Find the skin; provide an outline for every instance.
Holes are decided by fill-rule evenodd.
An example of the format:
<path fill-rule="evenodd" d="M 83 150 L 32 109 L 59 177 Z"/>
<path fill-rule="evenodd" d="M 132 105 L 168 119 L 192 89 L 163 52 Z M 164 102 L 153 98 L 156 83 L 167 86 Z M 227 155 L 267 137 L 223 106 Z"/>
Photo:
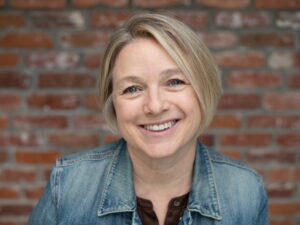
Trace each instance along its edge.
<path fill-rule="evenodd" d="M 163 224 L 170 199 L 187 193 L 191 187 L 193 164 L 201 117 L 200 105 L 193 89 L 186 77 L 165 50 L 154 40 L 147 38 L 139 38 L 129 43 L 122 49 L 117 57 L 113 70 L 113 102 L 115 109 L 118 127 L 121 134 L 127 142 L 129 153 L 133 163 L 134 171 L 134 182 L 137 196 L 151 200 L 160 224 Z M 161 124 L 165 124 L 164 129 L 157 130 Z"/>

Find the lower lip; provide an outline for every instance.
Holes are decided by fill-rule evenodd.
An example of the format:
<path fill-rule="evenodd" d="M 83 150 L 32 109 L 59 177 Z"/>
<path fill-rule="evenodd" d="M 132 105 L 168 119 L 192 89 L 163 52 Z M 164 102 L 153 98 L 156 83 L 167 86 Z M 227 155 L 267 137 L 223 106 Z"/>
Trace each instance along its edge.
<path fill-rule="evenodd" d="M 180 121 L 179 120 L 169 128 L 164 130 L 158 131 L 150 130 L 143 128 L 145 127 L 140 127 L 144 133 L 148 134 L 146 135 L 156 136 L 160 136 L 165 135 L 169 133 L 173 130 L 174 130 L 177 125 Z"/>

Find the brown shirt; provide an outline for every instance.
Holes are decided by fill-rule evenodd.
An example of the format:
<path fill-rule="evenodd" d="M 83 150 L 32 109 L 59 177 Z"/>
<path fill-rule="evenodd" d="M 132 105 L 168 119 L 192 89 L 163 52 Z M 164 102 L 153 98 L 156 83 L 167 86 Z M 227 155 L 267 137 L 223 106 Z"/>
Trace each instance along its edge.
<path fill-rule="evenodd" d="M 168 208 L 166 216 L 164 223 L 164 225 L 177 225 L 179 222 L 181 216 L 182 216 L 185 209 L 187 205 L 189 192 L 188 194 L 171 199 L 168 205 Z M 143 225 L 158 225 L 159 223 L 156 215 L 153 209 L 152 201 L 138 197 L 137 198 L 137 208 L 142 224 Z"/>

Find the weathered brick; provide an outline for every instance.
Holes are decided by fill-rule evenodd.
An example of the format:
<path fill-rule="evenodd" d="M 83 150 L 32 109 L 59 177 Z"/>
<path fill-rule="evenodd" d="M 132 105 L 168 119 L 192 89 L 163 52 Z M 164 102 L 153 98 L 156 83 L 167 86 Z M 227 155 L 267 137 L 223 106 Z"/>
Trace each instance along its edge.
<path fill-rule="evenodd" d="M 300 129 L 300 116 L 298 115 L 271 115 L 263 114 L 259 114 L 257 115 L 250 115 L 248 118 L 248 127 L 265 128 L 283 128 Z"/>
<path fill-rule="evenodd" d="M 94 11 L 91 16 L 91 25 L 94 27 L 107 27 L 112 28 L 117 27 L 121 25 L 132 16 L 134 15 L 134 13 L 130 11 L 119 11 L 97 10 L 99 11 Z"/>
<path fill-rule="evenodd" d="M 9 67 L 16 66 L 18 64 L 20 56 L 18 53 L 10 53 L 6 52 L 8 53 L 0 53 L 0 67 Z M 0 84 L 1 86 L 1 81 Z"/>
<path fill-rule="evenodd" d="M 211 7 L 220 8 L 230 9 L 245 8 L 248 4 L 249 6 L 250 0 L 226 0 L 228 1 L 220 0 L 197 0 L 197 3 L 203 4 L 203 5 Z"/>
<path fill-rule="evenodd" d="M 269 57 L 268 62 L 269 67 L 273 69 L 285 69 L 292 68 L 294 64 L 294 60 L 293 55 L 291 52 L 283 51 L 275 51 L 277 52 L 272 52 Z"/>
<path fill-rule="evenodd" d="M 253 149 L 255 150 L 251 150 L 246 153 L 246 160 L 251 163 L 270 163 L 274 162 L 281 163 L 295 163 L 297 160 L 297 153 L 296 151 L 288 150 L 275 150 L 257 149 Z"/>
<path fill-rule="evenodd" d="M 66 69 L 70 68 L 77 67 L 80 59 L 78 54 L 69 52 L 33 52 L 25 54 L 24 59 L 26 65 L 30 67 L 44 68 L 47 69 Z"/>
<path fill-rule="evenodd" d="M 1 187 L 0 188 L 0 198 L 7 198 L 14 199 L 19 197 L 20 195 L 20 188 L 17 186 L 3 186 Z"/>
<path fill-rule="evenodd" d="M 300 8 L 300 2 L 297 0 L 290 0 L 286 1 L 278 0 L 255 0 L 255 6 L 258 8 L 269 8 L 267 9 L 276 8 L 288 8 L 293 9 Z"/>
<path fill-rule="evenodd" d="M 173 17 L 183 22 L 189 26 L 193 28 L 202 28 L 208 25 L 209 21 L 209 13 L 204 11 L 194 10 L 188 10 L 190 11 L 184 10 L 169 10 L 171 11 L 166 11 L 165 14 Z"/>
<path fill-rule="evenodd" d="M 3 182 L 19 182 L 23 181 L 28 182 L 32 182 L 36 180 L 37 176 L 37 170 L 19 169 L 15 169 L 3 168 L 1 169 L 0 170 L 0 181 Z"/>
<path fill-rule="evenodd" d="M 121 138 L 121 136 L 115 135 L 111 133 L 107 133 L 104 137 L 104 143 L 109 143 L 115 141 L 116 141 Z"/>
<path fill-rule="evenodd" d="M 271 16 L 269 13 L 263 12 L 239 12 L 235 11 L 237 12 L 218 12 L 216 16 L 216 24 L 219 26 L 233 28 L 249 28 L 264 27 L 268 26 L 271 22 Z"/>
<path fill-rule="evenodd" d="M 31 9 L 61 9 L 65 7 L 66 5 L 66 0 L 50 0 L 52 1 L 46 0 L 26 0 L 28 1 L 20 0 L 11 0 L 11 5 L 16 8 Z"/>
<path fill-rule="evenodd" d="M 56 151 L 49 151 L 45 152 L 29 151 L 27 150 L 26 152 L 22 151 L 16 152 L 16 155 L 15 155 L 17 163 L 34 164 L 54 164 L 57 158 L 61 157 L 61 153 L 60 153 Z"/>
<path fill-rule="evenodd" d="M 271 215 L 293 215 L 297 214 L 300 210 L 300 203 L 294 202 L 271 202 L 269 206 L 269 210 Z"/>
<path fill-rule="evenodd" d="M 276 25 L 281 28 L 285 28 L 300 29 L 300 12 L 279 12 L 277 17 L 276 20 Z"/>
<path fill-rule="evenodd" d="M 73 109 L 78 107 L 80 103 L 80 100 L 78 95 L 74 94 L 50 94 L 34 93 L 29 95 L 27 99 L 27 103 L 30 107 L 37 108 L 41 108 L 60 109 Z"/>
<path fill-rule="evenodd" d="M 47 128 L 66 128 L 68 125 L 68 121 L 66 116 L 58 115 L 16 115 L 13 121 L 13 126 L 17 128 L 25 129 L 40 128 L 40 129 Z"/>
<path fill-rule="evenodd" d="M 7 115 L 0 115 L 0 129 L 6 129 L 7 128 L 9 123 L 9 119 Z"/>
<path fill-rule="evenodd" d="M 85 24 L 85 21 L 83 13 L 79 11 L 73 11 L 69 12 L 63 11 L 65 12 L 33 12 L 30 16 L 30 23 L 31 23 L 33 27 L 40 28 L 70 28 L 83 28 Z"/>
<path fill-rule="evenodd" d="M 0 225 L 19 225 L 15 222 L 10 221 L 4 220 L 6 221 L 0 221 Z M 1 0 L 0 1 L 1 3 Z M 0 4 L 0 6 L 1 6 L 1 5 Z"/>
<path fill-rule="evenodd" d="M 85 88 L 92 87 L 94 88 L 96 80 L 95 76 L 91 74 L 85 73 L 43 73 L 45 74 L 41 74 L 38 78 L 38 86 L 41 88 Z"/>
<path fill-rule="evenodd" d="M 20 72 L 16 71 L 0 71 L 0 88 L 19 88 L 23 89 L 28 88 L 31 84 L 31 77 L 28 76 Z"/>
<path fill-rule="evenodd" d="M 254 51 L 250 52 L 242 52 L 226 51 L 224 52 L 216 53 L 214 54 L 216 61 L 217 62 L 219 66 L 233 68 L 247 68 L 252 67 L 250 68 L 257 67 L 261 67 L 264 65 L 265 61 L 265 57 L 263 53 Z"/>
<path fill-rule="evenodd" d="M 260 133 L 262 134 L 256 133 L 237 133 L 235 134 L 224 134 L 220 136 L 220 141 L 221 145 L 226 146 L 266 146 L 271 144 L 272 142 L 272 134 Z"/>
<path fill-rule="evenodd" d="M 284 93 L 266 93 L 263 98 L 265 108 L 273 110 L 295 109 L 300 109 L 300 93 L 296 92 L 286 92 Z"/>
<path fill-rule="evenodd" d="M 24 18 L 23 14 L 19 13 L 11 13 L 5 12 L 0 14 L 0 28 L 16 27 L 18 28 L 23 26 L 24 24 Z"/>
<path fill-rule="evenodd" d="M 260 95 L 256 94 L 241 94 L 227 93 L 229 94 L 224 94 L 221 98 L 219 105 L 219 109 L 254 109 L 259 107 L 260 105 Z"/>
<path fill-rule="evenodd" d="M 19 33 L 11 32 L 3 35 L 0 39 L 0 47 L 21 48 L 49 48 L 53 47 L 53 43 L 48 34 L 44 33 L 28 33 L 30 32 L 24 33 Z"/>
<path fill-rule="evenodd" d="M 29 215 L 33 208 L 33 206 L 31 205 L 24 204 L 18 203 L 20 204 L 0 204 L 0 216 L 14 216 Z"/>
<path fill-rule="evenodd" d="M 143 7 L 167 7 L 181 5 L 189 5 L 191 0 L 150 0 L 152 1 L 144 0 L 133 0 L 133 4 L 136 6 Z"/>
<path fill-rule="evenodd" d="M 269 169 L 267 179 L 271 181 L 281 181 L 279 182 L 288 181 L 295 181 L 300 180 L 300 169 L 284 167 L 277 167 L 273 169 Z"/>
<path fill-rule="evenodd" d="M 298 52 L 294 52 L 293 57 L 294 67 L 299 68 L 300 68 L 300 51 L 296 51 Z"/>
<path fill-rule="evenodd" d="M 89 109 L 95 109 L 99 110 L 100 108 L 98 100 L 97 93 L 89 93 L 85 95 L 84 100 L 84 106 Z"/>
<path fill-rule="evenodd" d="M 73 4 L 78 7 L 90 7 L 98 5 L 102 5 L 114 7 L 120 7 L 124 6 L 128 4 L 128 0 L 113 0 L 115 1 L 107 0 L 73 0 Z"/>
<path fill-rule="evenodd" d="M 32 199 L 39 199 L 41 196 L 44 190 L 44 186 L 39 186 L 41 187 L 37 187 L 27 188 L 25 190 L 25 194 L 27 198 Z"/>
<path fill-rule="evenodd" d="M 289 87 L 292 88 L 300 88 L 300 73 L 298 74 L 294 74 L 289 77 Z"/>
<path fill-rule="evenodd" d="M 295 41 L 294 39 L 294 35 L 289 33 L 281 33 L 269 32 L 265 32 L 263 33 L 244 33 L 240 35 L 240 43 L 243 45 L 254 47 L 266 47 L 270 46 L 281 47 L 291 47 L 293 46 Z"/>
<path fill-rule="evenodd" d="M 295 188 L 293 184 L 291 183 L 270 183 L 266 185 L 267 192 L 269 197 L 272 198 L 277 198 L 275 197 L 283 198 L 292 197 L 295 191 Z"/>
<path fill-rule="evenodd" d="M 81 128 L 79 129 L 86 128 L 90 129 L 93 128 L 98 128 L 98 129 L 102 127 L 105 123 L 103 117 L 98 113 L 99 114 L 95 114 L 77 115 L 73 116 L 73 123 L 76 128 Z"/>
<path fill-rule="evenodd" d="M 210 126 L 210 128 L 237 128 L 241 127 L 241 120 L 240 116 L 236 115 L 226 114 L 217 114 L 214 118 Z"/>
<path fill-rule="evenodd" d="M 78 32 L 66 33 L 62 34 L 60 38 L 61 46 L 68 48 L 73 47 L 103 47 L 106 43 L 110 37 L 111 33 L 110 31 L 89 31 L 83 32 L 82 31 Z"/>
<path fill-rule="evenodd" d="M 98 53 L 86 53 L 84 57 L 84 63 L 85 67 L 89 68 L 90 69 L 96 69 L 100 68 L 101 62 L 103 55 L 104 54 L 100 53 L 96 52 Z"/>
<path fill-rule="evenodd" d="M 240 151 L 234 150 L 221 150 L 220 152 L 232 158 L 234 158 L 240 160 L 241 160 L 241 158 L 242 156 Z"/>
<path fill-rule="evenodd" d="M 0 152 L 0 163 L 2 163 L 6 161 L 7 161 L 8 157 L 8 156 L 7 152 Z"/>
<path fill-rule="evenodd" d="M 0 106 L 0 110 L 9 111 L 11 111 L 19 109 L 21 106 L 21 96 L 19 94 L 9 93 L 0 93 L 0 102 L 1 102 Z"/>
<path fill-rule="evenodd" d="M 287 218 L 281 219 L 283 218 L 272 218 L 274 217 L 270 218 L 270 224 L 275 225 L 292 225 L 292 223 L 291 219 Z"/>
<path fill-rule="evenodd" d="M 0 7 L 4 6 L 5 4 L 5 0 L 0 0 Z"/>
<path fill-rule="evenodd" d="M 289 146 L 287 147 L 294 146 L 300 146 L 300 134 L 298 133 L 289 133 L 287 134 L 282 134 L 278 136 L 278 143 L 283 146 Z"/>
<path fill-rule="evenodd" d="M 282 83 L 282 75 L 278 73 L 274 72 L 262 71 L 232 71 L 234 72 L 230 72 L 227 76 L 227 82 L 232 86 L 244 88 L 246 87 L 251 88 L 259 87 L 268 88 L 276 87 Z"/>
<path fill-rule="evenodd" d="M 52 133 L 48 135 L 48 142 L 52 145 L 60 147 L 64 147 L 81 148 L 88 148 L 95 147 L 99 145 L 98 135 L 97 134 L 89 133 Z"/>
<path fill-rule="evenodd" d="M 204 134 L 199 137 L 199 141 L 208 146 L 213 146 L 215 142 L 215 138 L 214 135 L 208 134 Z"/>
<path fill-rule="evenodd" d="M 0 145 L 1 147 L 14 146 L 20 146 L 25 147 L 38 146 L 43 144 L 44 142 L 43 138 L 39 135 L 31 133 L 23 132 L 21 133 L 0 133 Z"/>
<path fill-rule="evenodd" d="M 225 31 L 219 31 L 215 32 L 203 32 L 199 33 L 200 38 L 201 38 L 206 45 L 210 48 L 214 48 L 217 49 L 233 47 L 237 42 L 237 37 L 233 32 Z"/>

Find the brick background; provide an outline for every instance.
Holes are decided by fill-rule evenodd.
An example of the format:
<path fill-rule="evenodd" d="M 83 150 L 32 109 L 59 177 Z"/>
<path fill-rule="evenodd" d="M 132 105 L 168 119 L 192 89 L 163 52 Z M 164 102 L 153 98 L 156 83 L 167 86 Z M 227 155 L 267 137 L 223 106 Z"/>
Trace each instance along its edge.
<path fill-rule="evenodd" d="M 113 29 L 135 13 L 143 11 L 162 11 L 183 21 L 195 30 L 212 51 L 217 62 L 221 67 L 225 93 L 220 102 L 218 112 L 209 129 L 201 138 L 204 142 L 222 152 L 243 161 L 263 175 L 270 200 L 270 215 L 271 225 L 300 225 L 300 4 L 299 0 L 106 0 L 0 0 L 0 225 L 23 225 L 42 192 L 49 175 L 52 165 L 57 157 L 91 148 L 116 139 L 107 129 L 97 106 L 95 95 L 95 84 L 104 46 Z"/>

